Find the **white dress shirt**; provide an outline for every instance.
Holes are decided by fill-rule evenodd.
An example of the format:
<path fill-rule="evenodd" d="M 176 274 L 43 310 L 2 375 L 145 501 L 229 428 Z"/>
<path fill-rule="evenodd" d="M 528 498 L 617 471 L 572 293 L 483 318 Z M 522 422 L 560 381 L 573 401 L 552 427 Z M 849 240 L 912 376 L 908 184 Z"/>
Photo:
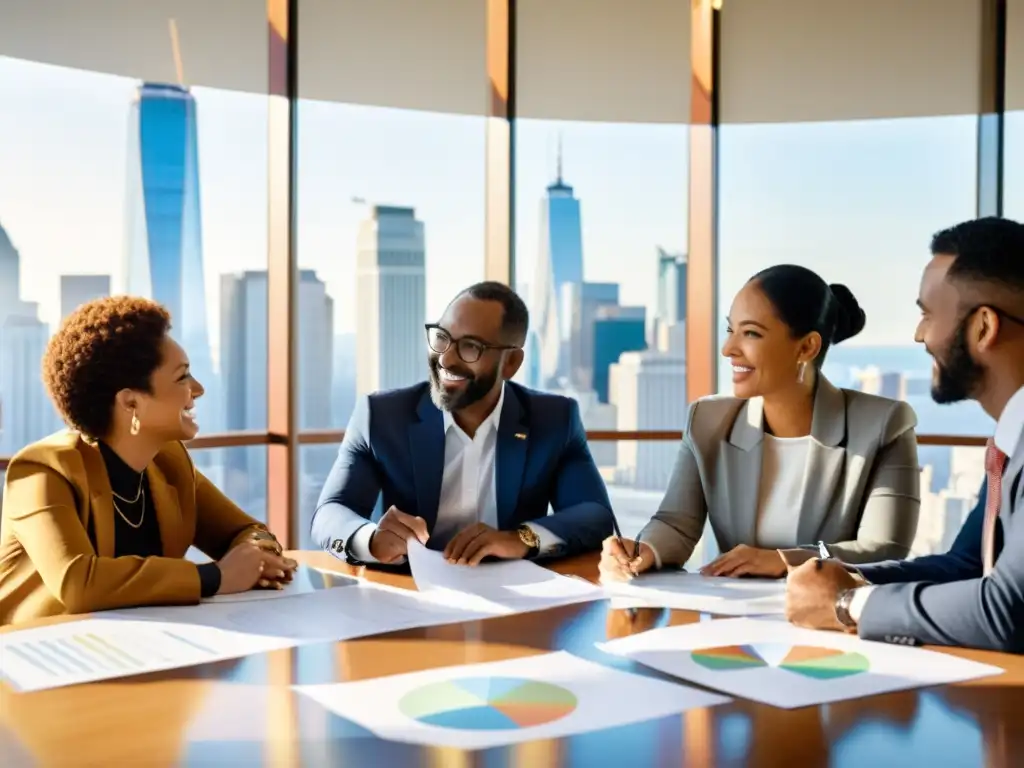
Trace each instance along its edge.
<path fill-rule="evenodd" d="M 996 424 L 993 440 L 997 448 L 1008 456 L 1012 456 L 1016 453 L 1021 435 L 1024 430 L 1024 386 L 1009 399 Z M 855 589 L 849 608 L 850 617 L 858 623 L 860 617 L 874 587 L 869 585 Z"/>
<path fill-rule="evenodd" d="M 499 424 L 506 390 L 503 385 L 497 404 L 471 437 L 458 425 L 449 411 L 442 412 L 445 435 L 444 464 L 437 516 L 429 538 L 435 545 L 446 544 L 460 531 L 478 522 L 498 529 L 496 489 L 496 450 Z M 370 553 L 369 542 L 377 526 L 371 523 L 360 527 L 350 540 L 350 550 L 353 557 L 362 562 L 378 562 Z M 526 523 L 540 539 L 540 553 L 544 554 L 562 543 L 561 539 L 537 523 Z"/>

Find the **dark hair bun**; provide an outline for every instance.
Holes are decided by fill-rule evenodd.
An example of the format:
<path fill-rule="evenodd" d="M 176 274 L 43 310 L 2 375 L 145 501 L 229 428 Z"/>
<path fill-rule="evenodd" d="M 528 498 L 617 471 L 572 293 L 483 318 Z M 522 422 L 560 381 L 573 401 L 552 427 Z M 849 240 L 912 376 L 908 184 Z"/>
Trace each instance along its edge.
<path fill-rule="evenodd" d="M 855 336 L 863 330 L 866 322 L 866 316 L 852 292 L 844 284 L 830 284 L 830 289 L 837 305 L 836 322 L 832 342 L 839 343 Z"/>

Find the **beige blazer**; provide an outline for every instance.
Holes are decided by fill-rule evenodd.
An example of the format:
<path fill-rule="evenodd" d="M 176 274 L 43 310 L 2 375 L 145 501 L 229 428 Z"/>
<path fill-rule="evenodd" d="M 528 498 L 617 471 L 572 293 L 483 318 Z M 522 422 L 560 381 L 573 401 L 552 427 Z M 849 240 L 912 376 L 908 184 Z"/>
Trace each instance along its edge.
<path fill-rule="evenodd" d="M 798 509 L 792 511 L 799 519 L 794 547 L 826 541 L 835 557 L 857 564 L 907 556 L 916 532 L 920 505 L 920 486 L 914 411 L 904 402 L 837 388 L 822 377 L 816 390 L 811 431 L 812 440 Z M 764 429 L 763 400 L 716 396 L 699 400 L 690 407 L 687 427 L 668 488 L 657 513 L 641 532 L 640 538 L 655 549 L 663 565 L 682 565 L 690 558 L 708 517 L 722 553 L 740 544 L 757 546 L 757 526 Z"/>
<path fill-rule="evenodd" d="M 266 527 L 247 515 L 196 470 L 183 443 L 173 442 L 160 451 L 146 471 L 163 547 L 163 557 L 114 557 L 114 511 L 111 487 L 99 446 L 76 433 L 64 430 L 25 448 L 12 459 L 6 474 L 0 537 L 0 626 L 64 613 L 81 613 L 132 606 L 199 603 L 200 578 L 195 564 L 183 558 L 192 544 L 214 559 L 220 559 L 231 547 Z"/>

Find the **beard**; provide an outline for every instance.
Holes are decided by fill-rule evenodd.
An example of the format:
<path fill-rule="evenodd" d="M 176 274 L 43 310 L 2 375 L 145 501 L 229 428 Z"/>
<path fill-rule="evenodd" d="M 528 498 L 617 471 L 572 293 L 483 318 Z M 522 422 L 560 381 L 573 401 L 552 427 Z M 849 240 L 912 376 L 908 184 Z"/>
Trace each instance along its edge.
<path fill-rule="evenodd" d="M 433 402 L 440 410 L 449 412 L 461 410 L 482 400 L 494 387 L 499 375 L 499 366 L 495 366 L 490 372 L 484 374 L 476 375 L 465 369 L 448 369 L 454 374 L 465 377 L 466 382 L 463 388 L 457 391 L 449 391 L 445 388 L 440 379 L 440 367 L 438 358 L 432 357 L 429 362 L 430 393 Z"/>
<path fill-rule="evenodd" d="M 951 404 L 969 399 L 982 379 L 985 370 L 974 360 L 966 341 L 966 320 L 958 328 L 946 352 L 944 361 L 937 356 L 933 355 L 937 371 L 937 377 L 931 388 L 931 394 L 934 401 L 939 404 Z"/>

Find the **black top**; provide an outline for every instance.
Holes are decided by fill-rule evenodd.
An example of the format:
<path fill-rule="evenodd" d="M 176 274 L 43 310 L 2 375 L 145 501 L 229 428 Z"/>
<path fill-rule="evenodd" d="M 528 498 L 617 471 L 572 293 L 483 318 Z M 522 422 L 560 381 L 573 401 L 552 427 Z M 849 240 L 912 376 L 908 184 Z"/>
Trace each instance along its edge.
<path fill-rule="evenodd" d="M 115 507 L 114 524 L 115 557 L 130 556 L 148 557 L 163 556 L 161 534 L 152 499 L 148 478 L 144 472 L 140 474 L 128 465 L 105 443 L 98 442 L 114 495 L 113 502 Z M 215 595 L 220 588 L 221 572 L 216 563 L 205 563 L 197 566 L 201 583 L 201 596 L 208 597 Z"/>

